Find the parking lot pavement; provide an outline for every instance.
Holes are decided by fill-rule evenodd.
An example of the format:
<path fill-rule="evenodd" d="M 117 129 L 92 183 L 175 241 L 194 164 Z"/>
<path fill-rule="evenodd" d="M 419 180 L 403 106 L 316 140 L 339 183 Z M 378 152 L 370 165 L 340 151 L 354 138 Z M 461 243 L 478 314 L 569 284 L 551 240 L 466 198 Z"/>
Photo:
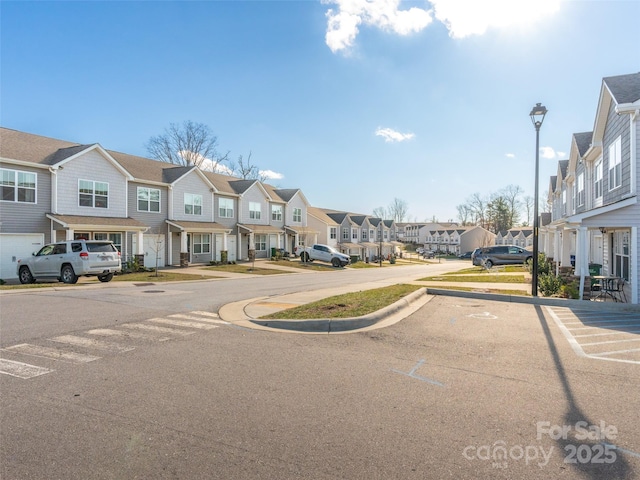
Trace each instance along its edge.
<path fill-rule="evenodd" d="M 580 356 L 595 359 L 629 363 L 640 364 L 640 312 L 607 311 L 576 307 L 547 306 L 546 309 L 569 342 L 575 353 Z"/>

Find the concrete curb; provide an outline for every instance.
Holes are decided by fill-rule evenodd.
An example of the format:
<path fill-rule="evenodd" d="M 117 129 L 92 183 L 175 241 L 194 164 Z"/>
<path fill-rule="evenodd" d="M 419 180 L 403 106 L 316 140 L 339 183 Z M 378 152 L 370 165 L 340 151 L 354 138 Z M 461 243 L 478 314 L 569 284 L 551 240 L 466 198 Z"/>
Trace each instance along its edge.
<path fill-rule="evenodd" d="M 453 296 L 455 297 L 472 298 L 511 303 L 535 304 L 537 305 L 558 306 L 579 309 L 629 311 L 634 312 L 640 311 L 640 305 L 636 305 L 627 303 L 611 302 L 596 302 L 585 300 L 566 299 L 547 297 L 531 297 L 516 295 L 497 294 L 447 289 L 442 289 L 427 287 L 427 291 L 429 295 Z"/>
<path fill-rule="evenodd" d="M 263 320 L 250 317 L 246 314 L 245 306 L 263 300 L 268 297 L 262 297 L 245 301 L 224 305 L 219 311 L 220 318 L 236 325 L 248 328 L 277 332 L 316 334 L 328 334 L 351 333 L 382 328 L 398 322 L 419 309 L 433 297 L 427 295 L 426 287 L 413 292 L 400 300 L 380 310 L 364 316 L 339 319 L 329 319 Z"/>

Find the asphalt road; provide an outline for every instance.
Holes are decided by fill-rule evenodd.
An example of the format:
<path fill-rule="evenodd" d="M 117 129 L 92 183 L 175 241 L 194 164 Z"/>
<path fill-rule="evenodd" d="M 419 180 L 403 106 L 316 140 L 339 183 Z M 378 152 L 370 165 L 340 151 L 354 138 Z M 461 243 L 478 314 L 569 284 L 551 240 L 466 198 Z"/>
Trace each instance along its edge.
<path fill-rule="evenodd" d="M 1 479 L 436 479 L 560 479 L 640 478 L 640 420 L 638 416 L 640 363 L 579 355 L 556 320 L 566 318 L 558 308 L 449 297 L 434 297 L 422 309 L 393 326 L 369 332 L 337 335 L 304 335 L 251 330 L 219 322 L 214 313 L 221 304 L 264 292 L 294 290 L 348 279 L 331 273 L 286 280 L 270 278 L 139 287 L 46 292 L 2 296 L 2 359 L 40 367 L 30 379 L 0 374 L 1 408 Z M 50 358 L 45 347 L 69 354 L 64 360 Z M 90 339 L 91 344 L 72 345 L 78 339 Z M 142 293 L 142 288 L 157 289 L 157 293 Z"/>

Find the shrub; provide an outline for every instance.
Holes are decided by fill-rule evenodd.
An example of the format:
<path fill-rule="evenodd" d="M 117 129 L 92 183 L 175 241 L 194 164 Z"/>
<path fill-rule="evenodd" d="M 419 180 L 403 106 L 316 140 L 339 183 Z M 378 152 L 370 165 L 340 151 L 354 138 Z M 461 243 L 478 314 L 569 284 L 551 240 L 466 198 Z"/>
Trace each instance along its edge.
<path fill-rule="evenodd" d="M 538 288 L 541 294 L 546 297 L 556 295 L 561 289 L 563 285 L 562 280 L 558 277 L 550 273 L 546 273 L 538 276 Z"/>

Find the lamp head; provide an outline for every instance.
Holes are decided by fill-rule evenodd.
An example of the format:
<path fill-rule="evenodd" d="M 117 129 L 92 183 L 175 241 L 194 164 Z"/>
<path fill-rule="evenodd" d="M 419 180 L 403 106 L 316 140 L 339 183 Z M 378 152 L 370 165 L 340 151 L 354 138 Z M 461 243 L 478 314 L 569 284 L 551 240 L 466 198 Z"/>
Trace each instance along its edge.
<path fill-rule="evenodd" d="M 530 117 L 534 126 L 538 128 L 542 125 L 544 118 L 547 112 L 546 106 L 541 105 L 541 103 L 537 103 L 533 108 L 530 113 Z"/>

